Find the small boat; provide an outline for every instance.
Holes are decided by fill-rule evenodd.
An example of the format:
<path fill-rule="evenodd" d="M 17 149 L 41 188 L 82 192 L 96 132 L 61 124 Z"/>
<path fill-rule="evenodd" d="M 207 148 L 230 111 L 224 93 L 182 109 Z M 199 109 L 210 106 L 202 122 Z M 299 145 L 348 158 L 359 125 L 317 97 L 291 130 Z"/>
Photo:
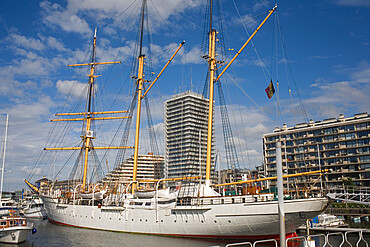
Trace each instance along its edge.
<path fill-rule="evenodd" d="M 42 200 L 39 198 L 35 198 L 33 199 L 32 199 L 27 203 L 25 207 L 21 212 L 25 218 L 31 218 L 46 219 L 47 217 L 47 213 L 44 207 Z"/>
<path fill-rule="evenodd" d="M 104 190 L 100 191 L 90 192 L 81 192 L 77 194 L 80 197 L 84 199 L 89 199 L 102 200 L 104 196 L 104 194 L 107 192 Z"/>
<path fill-rule="evenodd" d="M 1 198 L 0 203 L 0 216 L 2 216 L 12 214 L 15 212 L 18 212 L 18 207 L 13 199 L 9 198 Z"/>
<path fill-rule="evenodd" d="M 34 233 L 37 231 L 33 228 L 33 224 L 32 223 L 28 223 L 25 218 L 17 216 L 13 217 L 14 216 L 5 216 L 7 217 L 2 217 L 0 220 L 0 243 L 15 244 L 25 242 L 30 231 Z"/>
<path fill-rule="evenodd" d="M 169 187 L 164 189 L 161 189 L 156 191 L 155 189 L 151 190 L 141 190 L 139 189 L 135 190 L 135 196 L 138 198 L 153 198 L 157 196 L 159 198 L 176 198 L 177 196 L 177 191 L 170 193 Z"/>
<path fill-rule="evenodd" d="M 6 141 L 7 137 L 8 119 L 8 113 L 6 119 L 5 131 L 5 135 L 3 153 L 2 171 L 1 175 L 0 196 L 0 213 L 2 214 L 2 218 L 0 218 L 0 243 L 17 244 L 26 241 L 28 234 L 32 230 L 34 234 L 37 230 L 33 228 L 33 223 L 27 223 L 26 219 L 22 217 L 18 216 L 14 216 L 17 209 L 15 201 L 9 198 L 2 198 L 2 194 L 4 175 L 5 159 Z M 8 216 L 3 215 L 8 213 Z"/>
<path fill-rule="evenodd" d="M 352 217 L 352 222 L 356 223 L 360 223 L 361 221 L 361 217 Z"/>
<path fill-rule="evenodd" d="M 349 226 L 345 223 L 344 219 L 342 219 L 334 215 L 328 214 L 321 214 L 316 217 L 318 218 L 318 222 L 316 225 L 314 222 L 314 226 L 323 227 L 340 227 Z"/>
<path fill-rule="evenodd" d="M 18 210 L 18 208 L 15 201 L 10 198 L 3 198 L 2 196 L 4 179 L 5 161 L 6 148 L 7 138 L 7 133 L 9 121 L 9 116 L 7 113 L 6 115 L 5 131 L 4 138 L 3 150 L 2 159 L 1 180 L 0 187 L 0 216 L 4 215 L 8 215 Z"/>

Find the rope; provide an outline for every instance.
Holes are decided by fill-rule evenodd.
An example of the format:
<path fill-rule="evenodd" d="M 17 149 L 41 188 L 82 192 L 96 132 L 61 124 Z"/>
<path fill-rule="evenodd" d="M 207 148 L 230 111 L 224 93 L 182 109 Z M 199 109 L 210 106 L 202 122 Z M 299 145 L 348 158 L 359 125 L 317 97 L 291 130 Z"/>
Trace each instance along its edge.
<path fill-rule="evenodd" d="M 307 123 L 309 121 L 307 115 L 302 99 L 300 93 L 298 89 L 297 84 L 293 76 L 292 70 L 289 63 L 287 63 L 289 62 L 285 63 L 286 69 L 286 71 L 289 71 L 291 75 L 293 83 L 296 89 L 299 102 L 300 102 L 301 109 Z M 287 53 L 287 50 L 286 45 L 284 41 L 283 36 L 281 29 L 279 18 L 277 18 L 277 22 L 280 35 L 281 39 L 281 43 L 283 55 L 287 60 L 288 61 L 289 61 Z M 288 82 L 289 84 L 289 77 L 287 74 Z"/>

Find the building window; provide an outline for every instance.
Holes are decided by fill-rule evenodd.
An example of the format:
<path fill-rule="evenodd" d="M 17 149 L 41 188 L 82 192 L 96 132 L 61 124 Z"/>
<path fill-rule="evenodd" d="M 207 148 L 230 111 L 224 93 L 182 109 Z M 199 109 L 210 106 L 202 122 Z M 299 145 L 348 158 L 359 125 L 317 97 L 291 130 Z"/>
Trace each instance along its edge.
<path fill-rule="evenodd" d="M 366 136 L 368 136 L 368 132 L 370 131 L 361 131 L 357 133 L 358 138 L 368 137 Z"/>
<path fill-rule="evenodd" d="M 332 135 L 328 136 L 324 136 L 323 140 L 324 138 L 324 142 L 334 141 L 335 137 Z"/>
<path fill-rule="evenodd" d="M 345 126 L 345 131 L 354 131 L 354 125 L 352 124 L 353 125 L 349 125 Z"/>
<path fill-rule="evenodd" d="M 335 127 L 331 127 L 333 128 L 326 128 L 322 131 L 324 131 L 324 134 L 328 134 L 337 133 L 338 131 L 339 130 Z"/>
<path fill-rule="evenodd" d="M 368 156 L 360 156 L 359 158 L 361 163 L 370 162 L 370 155 L 366 155 Z"/>
<path fill-rule="evenodd" d="M 360 154 L 364 154 L 369 153 L 370 148 L 368 147 L 361 147 L 363 148 L 359 148 L 358 150 Z"/>
<path fill-rule="evenodd" d="M 366 129 L 367 125 L 367 123 L 359 123 L 361 124 L 357 124 L 356 127 L 357 130 Z"/>
<path fill-rule="evenodd" d="M 296 148 L 296 153 L 304 153 L 305 152 L 304 147 L 300 147 Z"/>
<path fill-rule="evenodd" d="M 321 130 L 317 130 L 313 131 L 313 133 L 316 137 L 316 135 L 321 135 L 322 134 L 322 130 L 320 129 Z"/>
<path fill-rule="evenodd" d="M 356 141 L 347 141 L 347 142 L 346 146 L 349 147 L 356 147 Z"/>
<path fill-rule="evenodd" d="M 275 148 L 275 143 L 270 143 L 272 144 L 267 144 L 267 149 L 270 149 Z"/>
<path fill-rule="evenodd" d="M 276 140 L 276 136 L 271 136 L 273 137 L 269 137 L 267 138 L 268 142 L 272 142 Z"/>
<path fill-rule="evenodd" d="M 360 146 L 364 146 L 369 144 L 369 139 L 364 139 L 362 140 L 358 140 L 358 145 Z"/>

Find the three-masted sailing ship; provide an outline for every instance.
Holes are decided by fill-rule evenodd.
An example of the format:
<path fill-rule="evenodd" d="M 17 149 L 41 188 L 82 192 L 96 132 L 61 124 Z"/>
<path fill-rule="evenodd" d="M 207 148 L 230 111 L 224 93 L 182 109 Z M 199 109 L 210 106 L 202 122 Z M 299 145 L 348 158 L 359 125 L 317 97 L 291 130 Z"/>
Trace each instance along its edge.
<path fill-rule="evenodd" d="M 216 191 L 216 185 L 212 184 L 211 175 L 212 140 L 214 103 L 214 85 L 275 10 L 276 7 L 269 11 L 268 15 L 222 72 L 217 75 L 215 71 L 218 63 L 216 51 L 217 31 L 213 29 L 211 21 L 208 37 L 209 51 L 205 57 L 208 61 L 209 75 L 209 100 L 206 171 L 204 182 L 193 184 L 179 188 L 163 189 L 167 181 L 173 181 L 177 179 L 161 179 L 149 181 L 138 181 L 137 176 L 139 149 L 141 102 L 163 71 L 148 86 L 144 88 L 144 62 L 145 58 L 142 47 L 142 30 L 141 32 L 136 81 L 137 85 L 137 101 L 135 142 L 134 147 L 117 146 L 99 147 L 92 144 L 94 136 L 90 128 L 92 121 L 111 119 L 115 117 L 98 117 L 98 115 L 119 113 L 123 112 L 93 112 L 90 107 L 93 93 L 95 75 L 94 70 L 97 65 L 106 63 L 95 62 L 96 31 L 94 37 L 92 60 L 89 64 L 78 64 L 90 66 L 89 89 L 86 111 L 79 113 L 61 113 L 60 116 L 82 116 L 71 121 L 83 121 L 84 130 L 82 137 L 82 147 L 60 148 L 47 148 L 47 150 L 79 150 L 84 153 L 84 166 L 82 180 L 73 190 L 63 195 L 52 187 L 46 192 L 42 196 L 50 221 L 59 224 L 77 227 L 132 233 L 172 236 L 207 238 L 236 239 L 256 239 L 278 237 L 279 233 L 278 203 L 275 199 L 273 193 L 264 193 L 244 195 L 222 195 Z M 115 149 L 134 148 L 134 159 L 132 181 L 119 193 L 111 194 L 101 186 L 98 196 L 96 192 L 98 186 L 92 186 L 92 190 L 88 191 L 87 172 L 89 161 L 89 152 L 93 149 Z M 313 218 L 325 209 L 328 203 L 327 198 L 305 198 L 285 200 L 285 215 L 286 233 L 291 234 L 308 219 Z M 138 182 L 143 183 L 148 182 L 155 183 L 151 191 L 139 191 Z M 142 7 L 141 28 L 143 30 L 145 4 L 145 0 Z M 181 43 L 176 51 L 164 67 L 168 65 L 184 43 Z"/>

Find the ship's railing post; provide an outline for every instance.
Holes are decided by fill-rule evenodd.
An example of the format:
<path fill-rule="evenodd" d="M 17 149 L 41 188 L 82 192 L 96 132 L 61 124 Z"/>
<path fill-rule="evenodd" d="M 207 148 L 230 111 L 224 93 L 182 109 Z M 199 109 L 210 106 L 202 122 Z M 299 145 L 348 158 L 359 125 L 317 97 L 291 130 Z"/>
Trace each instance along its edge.
<path fill-rule="evenodd" d="M 95 194 L 95 190 L 97 186 L 101 184 L 102 183 L 97 183 L 93 188 L 92 201 L 92 206 L 94 206 Z"/>
<path fill-rule="evenodd" d="M 125 197 L 127 200 L 128 190 L 133 183 L 137 183 L 139 181 L 131 181 L 126 188 L 125 193 Z"/>
<path fill-rule="evenodd" d="M 83 184 L 79 184 L 74 188 L 73 201 L 73 215 L 75 215 L 75 202 L 76 196 L 75 196 L 78 186 L 82 185 Z"/>
<path fill-rule="evenodd" d="M 155 197 L 156 213 L 156 223 L 159 219 L 158 214 L 158 190 L 160 182 L 162 182 L 163 179 L 159 179 L 159 180 L 156 184 L 156 190 Z"/>
<path fill-rule="evenodd" d="M 94 208 L 95 194 L 95 190 L 97 186 L 101 184 L 102 183 L 98 183 L 93 187 L 92 202 L 92 217 L 94 217 L 94 213 L 95 207 Z"/>
<path fill-rule="evenodd" d="M 53 182 L 51 187 L 49 191 L 49 197 L 50 195 L 53 199 L 53 192 L 54 182 Z"/>

